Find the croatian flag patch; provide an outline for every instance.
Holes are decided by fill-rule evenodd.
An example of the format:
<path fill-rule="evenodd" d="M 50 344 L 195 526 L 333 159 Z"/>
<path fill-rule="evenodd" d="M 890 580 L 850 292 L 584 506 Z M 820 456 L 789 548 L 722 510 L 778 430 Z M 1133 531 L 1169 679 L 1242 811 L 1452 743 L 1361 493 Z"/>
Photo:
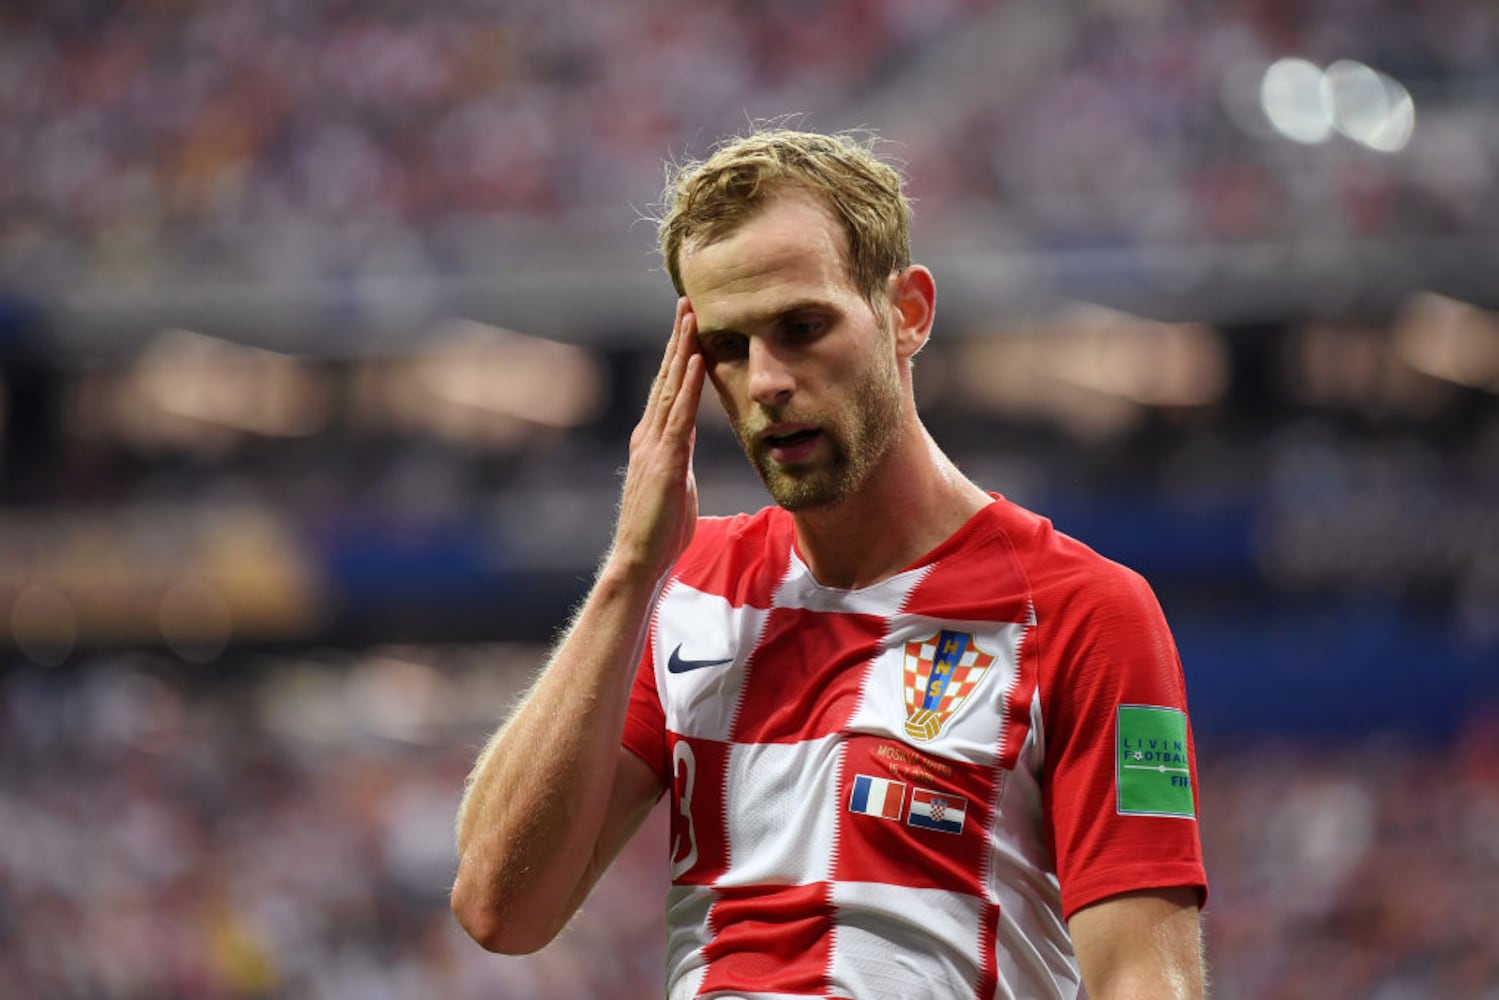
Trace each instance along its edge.
<path fill-rule="evenodd" d="M 902 813 L 906 787 L 904 783 L 865 775 L 857 775 L 854 780 L 849 806 L 852 812 L 899 821 Z"/>
<path fill-rule="evenodd" d="M 914 827 L 955 834 L 961 833 L 965 819 L 967 802 L 965 798 L 922 788 L 914 788 L 907 823 Z"/>

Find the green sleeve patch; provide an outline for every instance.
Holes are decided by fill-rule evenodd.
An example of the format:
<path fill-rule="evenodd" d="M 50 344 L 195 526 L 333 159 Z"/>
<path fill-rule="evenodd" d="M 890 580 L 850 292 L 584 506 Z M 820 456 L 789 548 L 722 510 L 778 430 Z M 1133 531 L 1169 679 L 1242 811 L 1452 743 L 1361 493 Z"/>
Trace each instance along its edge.
<path fill-rule="evenodd" d="M 1157 706 L 1119 705 L 1117 711 L 1117 809 L 1119 814 L 1195 818 L 1195 807 L 1186 735 L 1186 715 L 1180 710 Z"/>

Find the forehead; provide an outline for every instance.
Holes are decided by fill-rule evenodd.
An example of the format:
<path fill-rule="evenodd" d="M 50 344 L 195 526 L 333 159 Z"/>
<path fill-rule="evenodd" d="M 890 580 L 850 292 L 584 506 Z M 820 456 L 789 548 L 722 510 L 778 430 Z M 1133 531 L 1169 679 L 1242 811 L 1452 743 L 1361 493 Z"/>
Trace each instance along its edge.
<path fill-rule="evenodd" d="M 845 232 L 833 213 L 811 194 L 793 189 L 777 194 L 756 214 L 724 238 L 705 244 L 687 243 L 681 252 L 682 283 L 703 329 L 732 325 L 746 316 L 777 313 L 782 306 L 797 302 L 861 298 L 848 271 Z"/>

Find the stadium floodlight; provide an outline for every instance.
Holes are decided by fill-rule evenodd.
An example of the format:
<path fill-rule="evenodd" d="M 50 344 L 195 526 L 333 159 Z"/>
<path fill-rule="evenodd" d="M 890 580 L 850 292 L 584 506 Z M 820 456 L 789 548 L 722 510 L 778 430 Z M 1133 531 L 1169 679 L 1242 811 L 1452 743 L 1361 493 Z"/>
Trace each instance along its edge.
<path fill-rule="evenodd" d="M 1338 132 L 1366 147 L 1380 152 L 1395 153 L 1406 147 L 1413 133 L 1415 120 L 1414 102 L 1408 90 L 1393 78 L 1357 61 L 1339 60 L 1328 67 L 1323 76 L 1323 89 L 1332 111 L 1332 125 Z"/>
<path fill-rule="evenodd" d="M 1266 117 L 1280 134 L 1298 143 L 1313 145 L 1325 142 L 1333 132 L 1333 113 L 1321 68 L 1306 59 L 1288 57 L 1276 61 L 1268 67 L 1262 79 L 1260 90 L 1261 107 Z"/>
<path fill-rule="evenodd" d="M 1399 81 L 1356 60 L 1338 60 L 1325 69 L 1302 58 L 1286 57 L 1268 66 L 1260 82 L 1260 109 L 1277 133 L 1300 144 L 1314 145 L 1326 142 L 1336 132 L 1371 150 L 1393 154 L 1405 148 L 1414 132 L 1415 108 L 1411 94 Z"/>

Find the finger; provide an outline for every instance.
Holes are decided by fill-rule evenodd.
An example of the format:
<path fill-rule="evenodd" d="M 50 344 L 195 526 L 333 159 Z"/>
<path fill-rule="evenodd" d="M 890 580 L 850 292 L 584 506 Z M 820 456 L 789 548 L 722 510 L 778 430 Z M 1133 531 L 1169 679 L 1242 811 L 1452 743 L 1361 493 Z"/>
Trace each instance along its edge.
<path fill-rule="evenodd" d="M 661 399 L 671 391 L 669 384 L 673 365 L 678 355 L 680 345 L 684 338 L 684 317 L 690 313 L 685 296 L 677 300 L 673 327 L 658 372 L 653 380 L 647 403 L 647 413 L 650 414 L 660 409 L 658 405 Z"/>
<path fill-rule="evenodd" d="M 683 300 L 679 305 L 677 320 L 664 362 L 665 367 L 653 394 L 655 410 L 653 423 L 658 427 L 664 427 L 670 419 L 676 402 L 680 397 L 686 378 L 689 360 L 698 356 L 697 342 L 695 332 L 695 316 Z"/>
<path fill-rule="evenodd" d="M 667 415 L 666 432 L 674 436 L 687 436 L 695 433 L 695 424 L 705 380 L 705 360 L 700 353 L 694 352 L 686 357 L 680 388 L 672 402 L 670 410 Z"/>

